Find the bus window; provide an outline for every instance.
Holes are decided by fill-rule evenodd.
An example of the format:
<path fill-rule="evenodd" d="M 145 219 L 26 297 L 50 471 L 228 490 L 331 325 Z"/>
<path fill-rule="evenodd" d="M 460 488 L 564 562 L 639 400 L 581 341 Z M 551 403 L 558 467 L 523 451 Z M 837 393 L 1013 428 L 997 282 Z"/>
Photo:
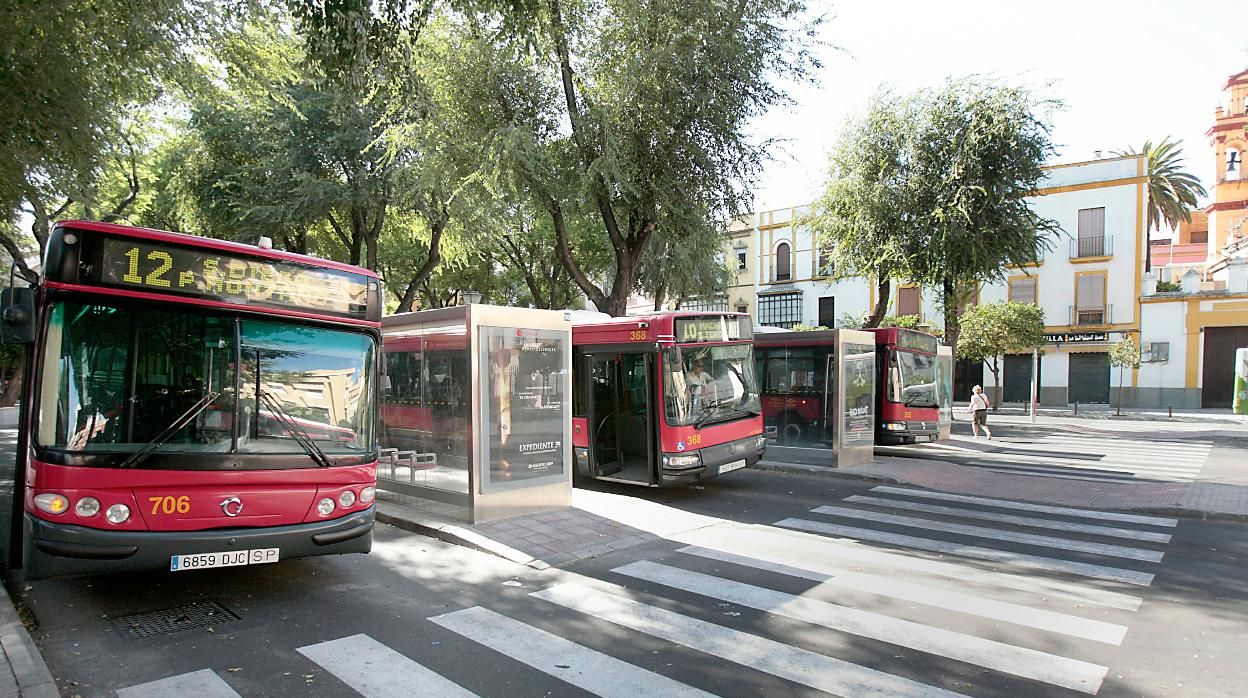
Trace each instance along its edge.
<path fill-rule="evenodd" d="M 909 407 L 938 408 L 936 390 L 936 356 L 905 351 L 891 351 L 889 355 L 887 395 L 890 402 L 897 402 Z"/>

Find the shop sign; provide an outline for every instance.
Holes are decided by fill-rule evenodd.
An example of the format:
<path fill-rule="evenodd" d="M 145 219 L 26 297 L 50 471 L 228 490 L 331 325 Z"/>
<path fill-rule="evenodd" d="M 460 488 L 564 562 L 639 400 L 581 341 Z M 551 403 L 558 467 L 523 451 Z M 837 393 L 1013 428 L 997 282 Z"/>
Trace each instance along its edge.
<path fill-rule="evenodd" d="M 1099 343 L 1108 342 L 1108 332 L 1077 332 L 1075 333 L 1053 333 L 1044 335 L 1046 344 L 1068 344 L 1091 343 Z"/>

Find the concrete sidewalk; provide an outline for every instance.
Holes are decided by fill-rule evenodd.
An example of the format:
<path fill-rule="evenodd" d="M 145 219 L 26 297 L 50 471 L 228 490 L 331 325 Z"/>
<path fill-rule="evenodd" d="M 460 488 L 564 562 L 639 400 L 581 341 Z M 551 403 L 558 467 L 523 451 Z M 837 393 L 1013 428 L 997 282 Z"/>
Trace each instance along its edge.
<path fill-rule="evenodd" d="M 60 694 L 55 682 L 34 641 L 22 622 L 4 586 L 0 584 L 0 646 L 3 661 L 0 667 L 0 696 L 11 696 L 25 698 L 58 698 Z"/>
<path fill-rule="evenodd" d="M 1038 416 L 1045 420 L 1089 420 L 1119 422 L 1168 422 L 1248 426 L 1248 417 L 1233 414 L 1229 408 L 1172 409 L 1160 408 L 1123 408 L 1120 415 L 1118 409 L 1105 405 L 1080 405 L 1062 408 L 1042 407 L 1038 410 Z M 1025 405 L 1008 404 L 991 413 L 991 416 L 1027 417 L 1029 412 Z M 955 414 L 960 414 L 965 404 L 954 406 Z"/>

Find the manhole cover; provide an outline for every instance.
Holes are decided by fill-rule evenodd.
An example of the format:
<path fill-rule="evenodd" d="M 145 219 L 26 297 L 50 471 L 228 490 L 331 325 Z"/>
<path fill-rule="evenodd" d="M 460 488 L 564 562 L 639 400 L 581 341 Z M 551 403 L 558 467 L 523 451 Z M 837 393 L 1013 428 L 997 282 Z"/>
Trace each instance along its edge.
<path fill-rule="evenodd" d="M 124 639 L 138 639 L 164 635 L 190 629 L 217 625 L 239 619 L 239 617 L 215 601 L 205 601 L 174 608 L 131 615 L 113 619 L 114 624 Z"/>

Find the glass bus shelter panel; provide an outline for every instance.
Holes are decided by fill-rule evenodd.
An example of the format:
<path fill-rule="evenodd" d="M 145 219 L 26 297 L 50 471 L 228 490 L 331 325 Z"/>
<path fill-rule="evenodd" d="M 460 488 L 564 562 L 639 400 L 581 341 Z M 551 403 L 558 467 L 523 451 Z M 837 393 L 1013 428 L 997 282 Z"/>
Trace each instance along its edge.
<path fill-rule="evenodd" d="M 765 433 L 778 444 L 788 446 L 817 447 L 832 447 L 836 428 L 834 405 L 837 378 L 835 344 L 812 346 L 784 346 L 756 348 L 757 363 L 761 364 L 761 386 Z"/>
<path fill-rule="evenodd" d="M 875 423 L 874 407 L 875 401 L 875 345 L 847 342 L 842 345 L 843 354 L 844 388 L 842 395 L 844 423 L 842 443 L 847 447 L 856 447 L 865 445 L 873 448 Z"/>
<path fill-rule="evenodd" d="M 566 440 L 567 374 L 564 357 L 570 350 L 567 333 L 560 331 L 479 326 L 480 365 L 488 367 L 488 374 L 483 372 L 481 383 L 483 449 L 482 490 L 486 492 L 567 480 L 569 475 L 563 454 Z"/>
<path fill-rule="evenodd" d="M 381 411 L 383 426 L 378 467 L 378 481 L 400 483 L 468 495 L 471 463 L 471 362 L 467 321 L 461 320 L 448 323 L 414 324 L 384 336 L 386 372 L 390 387 L 383 397 Z"/>
<path fill-rule="evenodd" d="M 953 419 L 954 360 L 953 353 L 953 348 L 946 345 L 940 345 L 937 349 L 937 370 L 936 375 L 937 395 L 939 407 L 938 440 L 946 440 L 950 438 Z"/>

